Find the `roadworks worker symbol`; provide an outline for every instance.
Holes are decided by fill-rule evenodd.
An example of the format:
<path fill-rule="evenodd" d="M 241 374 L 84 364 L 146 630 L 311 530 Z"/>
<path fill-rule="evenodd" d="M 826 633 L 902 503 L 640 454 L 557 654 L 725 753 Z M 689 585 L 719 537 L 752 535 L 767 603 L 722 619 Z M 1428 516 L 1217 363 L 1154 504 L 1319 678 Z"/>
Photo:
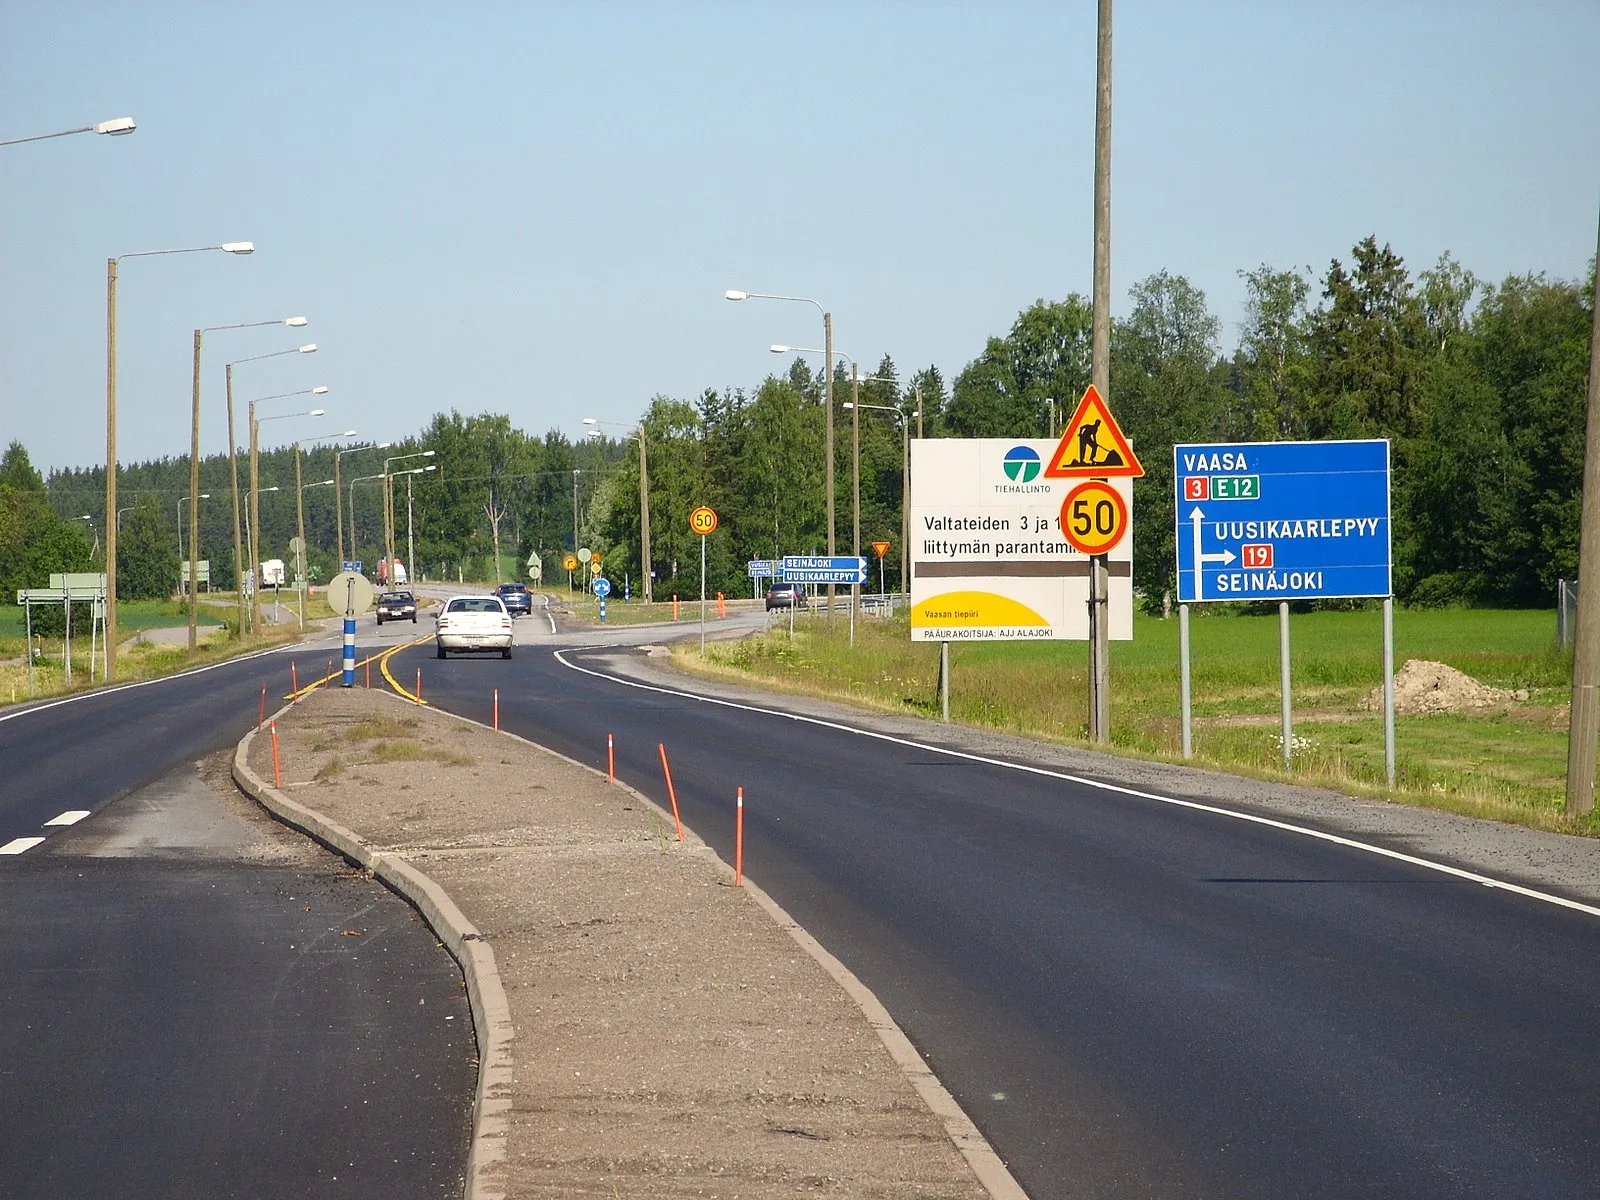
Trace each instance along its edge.
<path fill-rule="evenodd" d="M 1145 472 L 1096 387 L 1091 384 L 1086 390 L 1044 472 L 1046 478 L 1086 478 L 1141 477 Z"/>

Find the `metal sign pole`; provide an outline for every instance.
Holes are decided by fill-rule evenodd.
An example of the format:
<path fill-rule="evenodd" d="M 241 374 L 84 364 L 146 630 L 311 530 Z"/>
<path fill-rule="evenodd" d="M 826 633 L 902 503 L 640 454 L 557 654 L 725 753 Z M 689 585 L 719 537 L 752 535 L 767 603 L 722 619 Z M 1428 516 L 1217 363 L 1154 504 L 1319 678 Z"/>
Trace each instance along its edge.
<path fill-rule="evenodd" d="M 700 650 L 703 657 L 705 646 L 706 594 L 706 535 L 701 535 L 700 618 Z"/>
<path fill-rule="evenodd" d="M 1289 617 L 1289 606 L 1287 601 L 1279 601 L 1280 629 L 1280 667 L 1282 756 L 1285 770 L 1292 768 L 1292 716 Z"/>
<path fill-rule="evenodd" d="M 1383 604 L 1383 671 L 1385 758 L 1387 783 L 1393 788 L 1396 781 L 1396 755 L 1395 732 L 1393 608 L 1393 596 L 1385 598 Z"/>
<path fill-rule="evenodd" d="M 35 654 L 33 636 L 31 626 L 31 618 L 32 602 L 25 602 L 26 645 L 28 672 L 28 687 L 30 697 L 34 695 L 34 660 Z"/>
<path fill-rule="evenodd" d="M 1190 645 L 1189 605 L 1181 603 L 1178 607 L 1179 625 L 1180 674 L 1181 743 L 1182 756 L 1186 759 L 1191 758 L 1193 753 L 1192 734 L 1191 652 Z"/>
<path fill-rule="evenodd" d="M 950 719 L 950 643 L 943 640 L 940 644 L 940 696 L 941 718 L 947 724 Z"/>

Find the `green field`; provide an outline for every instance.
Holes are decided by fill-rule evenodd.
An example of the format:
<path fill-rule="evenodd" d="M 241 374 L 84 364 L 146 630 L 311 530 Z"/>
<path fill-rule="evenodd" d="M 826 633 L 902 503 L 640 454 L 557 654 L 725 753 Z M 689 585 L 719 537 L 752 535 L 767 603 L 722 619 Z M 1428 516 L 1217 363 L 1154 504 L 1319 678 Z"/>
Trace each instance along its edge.
<path fill-rule="evenodd" d="M 1409 658 L 1442 662 L 1490 686 L 1527 692 L 1526 698 L 1471 712 L 1397 717 L 1397 798 L 1555 829 L 1569 827 L 1561 813 L 1566 753 L 1565 709 L 1570 687 L 1570 656 L 1554 647 L 1554 614 L 1545 611 L 1421 610 L 1395 613 L 1396 669 Z M 1382 615 L 1376 610 L 1295 614 L 1290 619 L 1295 748 L 1292 778 L 1363 793 L 1387 793 L 1381 708 L 1363 704 L 1382 681 Z M 910 643 L 905 620 L 864 622 L 850 648 L 846 623 L 804 618 L 792 643 L 784 633 L 708 648 L 706 668 L 754 675 L 781 688 L 840 697 L 887 709 L 937 716 L 938 646 Z M 1201 612 L 1191 622 L 1195 762 L 1253 775 L 1282 777 L 1277 615 L 1255 616 Z M 1083 642 L 958 644 L 951 648 L 951 716 L 954 721 L 1073 743 L 1084 743 L 1087 724 L 1087 648 Z M 1111 643 L 1112 744 L 1125 754 L 1180 760 L 1178 621 L 1136 616 L 1134 641 Z M 686 646 L 682 652 L 690 667 L 699 656 Z"/>

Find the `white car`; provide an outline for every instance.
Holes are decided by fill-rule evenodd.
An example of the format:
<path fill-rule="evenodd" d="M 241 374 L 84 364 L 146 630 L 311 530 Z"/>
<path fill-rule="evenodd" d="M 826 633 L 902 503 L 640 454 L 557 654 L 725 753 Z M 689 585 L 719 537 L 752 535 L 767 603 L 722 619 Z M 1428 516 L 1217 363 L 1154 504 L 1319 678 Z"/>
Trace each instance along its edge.
<path fill-rule="evenodd" d="M 499 597 L 492 595 L 456 596 L 446 601 L 437 617 L 436 638 L 436 656 L 442 660 L 450 652 L 474 652 L 497 651 L 506 659 L 512 658 L 513 636 L 513 620 Z"/>

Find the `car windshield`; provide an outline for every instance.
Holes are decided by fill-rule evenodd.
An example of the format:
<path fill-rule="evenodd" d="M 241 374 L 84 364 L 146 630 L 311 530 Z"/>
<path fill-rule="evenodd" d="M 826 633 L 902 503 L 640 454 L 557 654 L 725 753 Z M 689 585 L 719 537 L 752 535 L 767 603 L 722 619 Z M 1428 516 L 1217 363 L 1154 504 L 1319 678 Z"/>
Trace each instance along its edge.
<path fill-rule="evenodd" d="M 503 584 L 496 590 L 501 593 L 520 593 L 527 590 L 522 584 Z"/>
<path fill-rule="evenodd" d="M 411 603 L 413 599 L 412 595 L 407 592 L 396 592 L 392 593 L 385 593 L 380 598 L 380 603 L 393 604 L 400 604 Z"/>
<path fill-rule="evenodd" d="M 451 599 L 446 612 L 464 612 L 497 613 L 504 612 L 501 604 L 495 599 L 486 597 L 480 598 L 474 597 Z"/>

